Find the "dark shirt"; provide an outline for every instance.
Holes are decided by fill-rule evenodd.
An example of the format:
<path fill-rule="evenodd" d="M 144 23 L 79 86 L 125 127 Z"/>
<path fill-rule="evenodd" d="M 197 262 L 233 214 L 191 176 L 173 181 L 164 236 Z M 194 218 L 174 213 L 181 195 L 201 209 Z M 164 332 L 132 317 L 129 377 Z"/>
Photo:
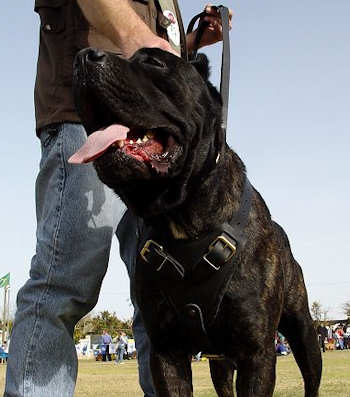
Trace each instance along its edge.
<path fill-rule="evenodd" d="M 326 338 L 328 335 L 328 331 L 326 327 L 322 326 L 318 326 L 317 330 L 318 331 L 316 332 L 324 338 Z"/>
<path fill-rule="evenodd" d="M 34 98 L 35 102 L 36 125 L 38 133 L 42 127 L 61 122 L 80 122 L 79 118 L 75 111 L 72 90 L 73 60 L 78 51 L 87 47 L 92 47 L 114 52 L 121 53 L 120 49 L 106 37 L 98 33 L 87 21 L 79 7 L 76 0 L 35 0 L 35 11 L 40 15 L 40 40 Z M 128 0 L 137 13 L 155 34 L 159 34 L 158 11 L 154 0 Z"/>

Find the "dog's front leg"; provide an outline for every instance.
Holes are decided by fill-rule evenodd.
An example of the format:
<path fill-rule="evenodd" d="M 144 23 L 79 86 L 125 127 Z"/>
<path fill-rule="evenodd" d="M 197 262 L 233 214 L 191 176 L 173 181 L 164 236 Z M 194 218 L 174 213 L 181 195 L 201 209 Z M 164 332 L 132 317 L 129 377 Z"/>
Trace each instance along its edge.
<path fill-rule="evenodd" d="M 157 397 L 191 397 L 193 394 L 191 365 L 191 357 L 183 352 L 175 351 L 161 352 L 151 351 L 150 363 L 153 380 L 154 385 Z"/>
<path fill-rule="evenodd" d="M 243 358 L 237 363 L 237 382 L 236 380 L 237 397 L 272 397 L 275 384 L 275 373 L 276 355 L 273 343 L 272 344 L 261 350 L 261 351 Z"/>

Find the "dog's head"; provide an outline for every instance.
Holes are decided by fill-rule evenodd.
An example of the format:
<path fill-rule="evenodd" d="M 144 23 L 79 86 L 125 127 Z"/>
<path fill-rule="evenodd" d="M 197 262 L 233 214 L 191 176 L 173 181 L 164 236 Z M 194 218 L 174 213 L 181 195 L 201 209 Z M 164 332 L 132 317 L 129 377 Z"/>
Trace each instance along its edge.
<path fill-rule="evenodd" d="M 114 54 L 86 48 L 77 55 L 74 68 L 74 95 L 78 113 L 89 136 L 86 145 L 71 158 L 71 162 L 88 162 L 94 160 L 95 167 L 101 180 L 115 191 L 128 206 L 141 216 L 147 217 L 163 213 L 183 203 L 190 192 L 189 187 L 195 188 L 195 181 L 205 176 L 214 166 L 216 157 L 223 147 L 223 132 L 221 126 L 221 101 L 219 93 L 208 81 L 209 70 L 207 58 L 203 55 L 193 62 L 189 63 L 174 55 L 156 48 L 140 49 L 129 59 L 124 59 Z"/>

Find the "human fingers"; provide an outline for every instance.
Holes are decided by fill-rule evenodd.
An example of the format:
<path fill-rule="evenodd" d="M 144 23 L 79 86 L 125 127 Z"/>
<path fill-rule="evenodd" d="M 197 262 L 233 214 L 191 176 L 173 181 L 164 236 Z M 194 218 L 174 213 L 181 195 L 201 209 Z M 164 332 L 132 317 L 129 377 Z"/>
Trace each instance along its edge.
<path fill-rule="evenodd" d="M 222 28 L 222 25 L 221 18 L 219 18 L 212 16 L 206 16 L 205 18 L 204 16 L 204 21 L 205 21 L 209 24 L 209 28 L 211 27 L 215 29 Z M 229 29 L 231 29 L 232 28 L 232 24 L 230 20 L 229 22 Z"/>
<path fill-rule="evenodd" d="M 220 14 L 217 9 L 218 8 L 211 5 L 212 4 L 207 4 L 205 7 L 205 11 L 208 16 L 213 16 L 219 18 L 220 18 Z M 231 9 L 229 9 L 229 15 L 230 29 L 232 26 L 233 10 Z"/>

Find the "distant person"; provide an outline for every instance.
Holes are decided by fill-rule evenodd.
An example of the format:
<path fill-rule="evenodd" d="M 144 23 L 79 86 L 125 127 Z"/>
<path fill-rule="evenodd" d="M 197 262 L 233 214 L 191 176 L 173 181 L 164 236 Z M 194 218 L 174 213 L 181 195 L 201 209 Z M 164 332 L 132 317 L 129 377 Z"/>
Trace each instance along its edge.
<path fill-rule="evenodd" d="M 326 326 L 328 334 L 327 337 L 328 341 L 332 341 L 333 337 L 333 331 L 331 326 Z"/>
<path fill-rule="evenodd" d="M 0 348 L 0 354 L 2 355 L 1 362 L 5 361 L 6 363 L 8 360 L 8 345 L 6 341 L 5 340 L 3 344 Z"/>
<path fill-rule="evenodd" d="M 9 352 L 9 343 L 8 341 L 4 341 L 4 343 L 3 347 L 6 354 L 10 353 Z M 7 362 L 7 359 L 6 360 Z"/>
<path fill-rule="evenodd" d="M 128 338 L 125 333 L 126 332 L 121 332 L 119 339 L 118 346 L 116 352 L 116 363 L 118 364 L 122 364 L 124 359 L 124 355 L 127 349 L 128 343 Z"/>
<path fill-rule="evenodd" d="M 350 347 L 350 328 L 349 324 L 346 324 L 344 327 L 344 349 L 349 349 Z"/>
<path fill-rule="evenodd" d="M 0 363 L 4 363 L 2 362 L 6 361 L 6 356 L 5 352 L 2 345 L 1 347 L 0 345 Z"/>
<path fill-rule="evenodd" d="M 279 340 L 277 343 L 276 348 L 276 353 L 279 355 L 288 355 L 289 353 L 289 352 L 284 342 L 284 341 Z"/>
<path fill-rule="evenodd" d="M 102 361 L 105 362 L 106 362 L 106 358 L 109 361 L 111 361 L 111 355 L 109 350 L 110 348 L 110 344 L 112 343 L 112 339 L 110 335 L 108 334 L 107 330 L 103 330 L 103 333 L 101 337 L 102 341 Z"/>
<path fill-rule="evenodd" d="M 130 338 L 128 338 L 128 342 L 127 351 L 128 359 L 133 358 L 134 358 L 136 354 L 135 341 L 134 339 Z"/>
<path fill-rule="evenodd" d="M 344 350 L 344 332 L 342 327 L 337 327 L 335 333 L 337 336 L 338 344 L 337 348 L 341 350 Z"/>
<path fill-rule="evenodd" d="M 321 324 L 317 327 L 317 331 L 320 347 L 323 352 L 327 351 L 326 350 L 325 341 L 328 336 L 328 331 L 326 327 L 322 324 Z"/>

